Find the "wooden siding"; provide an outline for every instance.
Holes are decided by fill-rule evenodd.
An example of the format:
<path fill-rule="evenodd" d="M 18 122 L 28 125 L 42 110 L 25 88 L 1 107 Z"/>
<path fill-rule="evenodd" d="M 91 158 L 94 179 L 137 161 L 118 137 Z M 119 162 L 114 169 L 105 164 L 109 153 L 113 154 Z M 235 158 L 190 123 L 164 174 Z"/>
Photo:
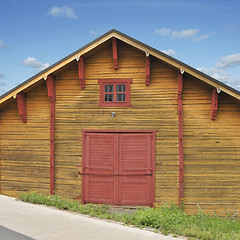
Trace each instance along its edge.
<path fill-rule="evenodd" d="M 70 69 L 56 76 L 56 122 L 55 126 L 56 150 L 56 162 L 55 166 L 56 172 L 56 192 L 61 195 L 74 198 L 81 196 L 81 178 L 78 173 L 81 163 L 81 153 L 82 143 L 80 138 L 82 129 L 114 129 L 139 130 L 144 129 L 157 130 L 156 151 L 156 200 L 163 202 L 177 202 L 178 198 L 178 151 L 177 147 L 178 141 L 177 104 L 177 71 L 172 69 L 151 57 L 151 75 L 150 86 L 145 86 L 145 55 L 118 41 L 118 52 L 119 66 L 118 70 L 113 69 L 112 49 L 111 44 L 93 55 L 85 59 L 86 83 L 86 89 L 81 89 L 78 79 L 77 70 L 77 64 L 72 65 Z M 106 78 L 132 78 L 131 91 L 131 99 L 132 107 L 99 107 L 99 86 L 98 79 L 103 79 Z M 111 117 L 111 112 L 116 112 L 116 117 Z"/>
<path fill-rule="evenodd" d="M 99 50 L 85 56 L 86 87 L 82 89 L 78 78 L 77 61 L 72 62 L 56 72 L 55 150 L 55 192 L 63 197 L 74 198 L 81 198 L 81 178 L 79 174 L 81 170 L 82 144 L 82 129 L 141 130 L 156 130 L 156 170 L 155 201 L 162 203 L 178 203 L 178 127 L 177 104 L 177 70 L 172 68 L 151 56 L 151 69 L 150 86 L 145 86 L 145 55 L 118 40 L 118 71 L 113 66 L 112 46 L 110 41 Z M 216 120 L 211 120 L 211 87 L 185 73 L 183 77 L 183 116 L 184 176 L 184 203 L 187 213 L 194 213 L 198 210 L 197 203 L 205 212 L 225 215 L 225 211 L 233 211 L 239 209 L 240 193 L 240 103 L 225 93 L 220 93 Z M 1 110 L 0 115 L 1 173 L 0 193 L 11 196 L 16 196 L 21 191 L 40 191 L 49 194 L 50 126 L 50 111 L 46 83 L 28 93 L 27 102 L 27 123 L 22 123 L 19 116 L 16 102 L 11 103 Z M 99 107 L 99 79 L 108 79 L 111 78 L 124 78 L 133 79 L 131 86 L 131 101 L 132 107 Z M 116 112 L 116 116 L 112 118 L 112 112 Z"/>
<path fill-rule="evenodd" d="M 20 191 L 31 191 L 38 190 L 45 193 L 49 193 L 49 114 L 49 104 L 46 86 L 40 86 L 27 95 L 27 123 L 22 122 L 18 113 L 17 105 L 16 101 L 13 102 L 5 108 L 0 111 L 0 123 L 1 131 L 0 135 L 1 155 L 1 180 L 0 193 L 10 196 L 17 197 Z"/>
<path fill-rule="evenodd" d="M 240 206 L 240 104 L 235 102 L 232 97 L 222 92 L 219 95 L 219 102 L 216 120 L 211 120 L 211 88 L 198 80 L 191 77 L 184 77 L 183 94 L 184 138 L 184 199 L 185 207 L 188 212 L 193 213 L 198 210 L 197 203 L 206 212 L 213 214 L 225 215 L 229 211 L 239 210 Z"/>

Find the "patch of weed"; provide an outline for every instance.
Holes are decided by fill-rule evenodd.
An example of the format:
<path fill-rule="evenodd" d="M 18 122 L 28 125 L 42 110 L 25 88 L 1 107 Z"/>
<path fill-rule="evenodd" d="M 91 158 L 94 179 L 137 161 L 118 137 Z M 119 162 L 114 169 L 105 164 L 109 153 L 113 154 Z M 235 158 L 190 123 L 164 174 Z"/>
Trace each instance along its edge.
<path fill-rule="evenodd" d="M 42 204 L 56 207 L 60 209 L 77 212 L 104 219 L 108 219 L 133 225 L 141 228 L 148 227 L 160 231 L 164 234 L 171 234 L 189 237 L 189 239 L 216 240 L 214 239 L 223 240 L 233 240 L 240 239 L 240 221 L 236 215 L 227 216 L 226 218 L 221 218 L 217 216 L 208 216 L 200 209 L 199 213 L 195 215 L 187 215 L 177 204 L 164 205 L 156 206 L 156 208 L 148 208 L 140 209 L 134 213 L 128 214 L 110 213 L 108 210 L 108 206 L 104 205 L 96 205 L 90 204 L 82 205 L 77 200 L 63 199 L 59 196 L 53 195 L 48 196 L 37 192 L 33 192 L 29 193 L 23 193 L 19 196 L 21 200 L 38 204 Z"/>

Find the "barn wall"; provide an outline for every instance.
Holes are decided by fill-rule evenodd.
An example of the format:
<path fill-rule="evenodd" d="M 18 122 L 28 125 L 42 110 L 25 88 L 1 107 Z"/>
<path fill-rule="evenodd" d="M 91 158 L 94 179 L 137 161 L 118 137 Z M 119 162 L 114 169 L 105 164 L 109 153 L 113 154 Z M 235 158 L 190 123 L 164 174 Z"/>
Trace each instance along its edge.
<path fill-rule="evenodd" d="M 27 103 L 27 123 L 22 123 L 18 112 L 16 100 L 5 108 L 1 110 L 0 117 L 0 125 L 1 131 L 0 135 L 1 155 L 1 170 L 0 193 L 10 196 L 17 197 L 20 191 L 32 191 L 37 190 L 45 193 L 49 193 L 49 114 L 49 104 L 46 86 L 40 86 L 28 94 Z"/>
<path fill-rule="evenodd" d="M 235 101 L 228 95 L 222 92 L 220 93 L 218 110 L 216 120 L 211 120 L 211 94 L 210 87 L 191 77 L 184 76 L 183 95 L 184 136 L 184 198 L 185 208 L 188 212 L 193 213 L 198 210 L 197 204 L 199 204 L 200 208 L 209 213 L 216 213 L 221 215 L 225 215 L 229 211 L 239 210 L 240 206 L 240 104 Z"/>
<path fill-rule="evenodd" d="M 81 139 L 82 129 L 107 129 L 144 130 L 148 129 L 157 131 L 156 135 L 157 139 L 156 144 L 156 201 L 167 202 L 177 202 L 178 198 L 178 150 L 177 146 L 178 142 L 177 103 L 177 71 L 172 69 L 153 59 L 151 61 L 151 82 L 149 87 L 145 86 L 145 55 L 119 42 L 118 43 L 119 69 L 115 71 L 113 67 L 112 50 L 111 44 L 86 59 L 85 65 L 86 71 L 86 89 L 81 89 L 78 79 L 77 70 L 77 64 L 73 65 L 70 69 L 56 76 L 56 121 L 55 126 L 56 136 L 56 192 L 61 195 L 75 198 L 81 196 L 81 176 L 77 174 L 80 169 L 77 165 L 81 165 Z M 103 79 L 105 78 L 132 78 L 133 82 L 131 85 L 131 99 L 132 107 L 99 107 L 99 88 L 98 79 Z M 116 112 L 116 117 L 111 117 L 111 112 Z"/>
<path fill-rule="evenodd" d="M 73 62 L 66 66 L 58 72 L 54 73 L 56 77 L 55 149 L 55 192 L 63 197 L 76 198 L 81 198 L 81 178 L 79 174 L 81 170 L 82 142 L 81 138 L 83 129 L 156 130 L 156 183 L 155 188 L 156 202 L 177 203 L 178 199 L 178 127 L 177 104 L 177 71 L 151 57 L 151 79 L 149 87 L 145 85 L 145 55 L 118 41 L 119 70 L 113 70 L 112 47 L 110 42 L 98 51 L 94 49 L 94 54 L 85 56 L 86 88 L 82 90 L 78 79 L 77 63 Z M 226 211 L 232 211 L 239 208 L 240 184 L 239 180 L 240 172 L 240 103 L 223 93 L 219 94 L 219 107 L 216 120 L 211 120 L 211 96 L 210 87 L 185 73 L 183 79 L 184 174 L 184 200 L 185 208 L 188 213 L 195 213 L 199 206 L 208 213 L 214 213 L 224 215 Z M 11 196 L 17 196 L 20 191 L 31 191 L 35 190 L 49 194 L 50 124 L 50 111 L 46 83 L 29 92 L 27 102 L 27 123 L 22 123 L 19 116 L 16 101 L 1 110 L 0 117 L 1 136 L 0 140 L 1 148 L 1 180 L 0 193 Z M 99 86 L 98 79 L 106 78 L 132 78 L 131 91 L 131 99 L 132 107 L 99 107 Z M 111 112 L 116 112 L 116 117 L 111 117 Z"/>

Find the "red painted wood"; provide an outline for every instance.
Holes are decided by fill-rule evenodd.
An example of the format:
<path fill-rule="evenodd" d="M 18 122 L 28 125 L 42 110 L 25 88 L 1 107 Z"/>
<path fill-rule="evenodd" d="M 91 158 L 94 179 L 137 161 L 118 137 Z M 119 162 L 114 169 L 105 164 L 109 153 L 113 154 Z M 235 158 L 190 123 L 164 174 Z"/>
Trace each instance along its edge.
<path fill-rule="evenodd" d="M 49 75 L 48 76 L 46 82 L 47 83 L 48 95 L 50 103 L 50 194 L 54 194 L 54 190 L 55 188 L 54 184 L 55 172 L 54 168 L 55 168 L 55 125 L 55 76 L 51 74 Z"/>
<path fill-rule="evenodd" d="M 55 103 L 55 76 L 52 74 L 51 74 L 47 76 L 47 80 L 46 80 L 48 92 L 48 95 L 50 103 L 53 102 Z"/>
<path fill-rule="evenodd" d="M 145 69 L 146 73 L 145 84 L 148 86 L 150 83 L 150 56 L 151 55 L 145 57 Z"/>
<path fill-rule="evenodd" d="M 141 205 L 153 205 L 155 194 L 155 132 L 137 133 L 124 131 L 120 132 L 93 132 L 84 129 L 83 134 L 85 136 L 83 145 L 84 151 L 83 158 L 83 162 L 85 170 L 82 176 L 83 185 L 82 194 L 82 202 L 87 202 L 104 203 L 120 205 L 122 204 Z"/>
<path fill-rule="evenodd" d="M 25 123 L 27 122 L 27 94 L 22 92 L 21 92 L 17 94 L 16 99 L 18 107 L 18 111 L 22 122 Z"/>
<path fill-rule="evenodd" d="M 211 119 L 214 120 L 216 119 L 218 107 L 218 96 L 219 94 L 217 93 L 217 89 L 215 88 L 212 89 L 211 104 Z"/>
<path fill-rule="evenodd" d="M 87 133 L 152 133 L 154 136 L 157 131 L 158 130 L 131 130 L 115 129 L 83 129 L 82 132 L 83 136 Z"/>
<path fill-rule="evenodd" d="M 155 189 L 156 177 L 155 173 L 156 175 L 156 159 L 155 161 L 156 149 L 155 145 L 156 143 L 156 131 L 154 131 L 153 133 L 152 131 L 151 140 L 151 166 L 152 170 L 151 185 L 151 201 L 150 206 L 153 207 L 154 207 L 154 203 L 156 202 L 155 197 Z"/>
<path fill-rule="evenodd" d="M 120 155 L 119 157 L 121 181 L 120 179 L 119 203 L 123 205 L 127 204 L 134 205 L 151 205 L 151 177 L 152 172 L 151 163 L 151 142 L 149 142 L 149 137 L 151 137 L 151 134 L 120 134 Z"/>
<path fill-rule="evenodd" d="M 114 204 L 114 195 L 115 191 L 114 186 L 114 166 L 115 168 L 114 159 L 115 155 L 114 153 L 115 149 L 114 144 L 114 134 L 98 134 L 100 133 L 92 134 L 91 133 L 86 135 L 85 170 L 85 202 L 100 202 L 106 204 Z"/>
<path fill-rule="evenodd" d="M 87 187 L 83 188 L 85 189 L 84 193 L 84 197 L 85 197 L 83 202 L 85 203 L 87 202 L 86 199 L 90 197 L 88 197 L 89 195 L 89 186 L 88 188 L 89 180 L 89 167 L 88 169 L 89 163 L 89 158 L 86 158 L 86 160 L 83 165 L 84 166 L 83 171 L 84 174 L 87 174 L 82 176 L 86 176 L 84 177 L 85 179 L 84 185 L 85 183 Z M 89 137 L 85 136 L 86 138 L 86 153 L 89 153 Z"/>
<path fill-rule="evenodd" d="M 117 40 L 114 36 L 112 39 L 112 45 L 113 57 L 114 69 L 117 70 L 118 68 L 118 60 L 117 45 Z"/>
<path fill-rule="evenodd" d="M 180 70 L 178 70 L 178 135 L 179 153 L 179 205 L 181 205 L 183 200 L 184 194 L 184 184 L 183 180 L 184 170 L 184 164 L 183 145 L 183 115 L 182 96 L 182 89 L 183 79 Z"/>
<path fill-rule="evenodd" d="M 118 205 L 119 203 L 119 183 L 120 179 L 119 172 L 119 163 L 118 159 L 119 151 L 119 142 L 120 142 L 119 138 L 119 134 L 113 134 L 114 136 L 114 169 L 114 188 L 114 204 Z"/>
<path fill-rule="evenodd" d="M 80 58 L 78 62 L 78 71 L 80 84 L 81 88 L 85 88 L 85 61 L 83 56 L 80 56 Z"/>
<path fill-rule="evenodd" d="M 83 160 L 84 156 L 87 154 L 85 154 L 86 150 L 85 152 L 86 147 L 88 144 L 86 142 L 86 136 L 84 133 L 82 136 L 82 161 L 81 170 L 84 175 L 85 165 L 86 167 L 85 161 L 86 163 L 86 157 L 84 162 Z M 81 177 L 81 200 L 83 204 L 86 204 L 85 199 L 86 199 L 85 194 L 86 196 L 85 191 L 86 179 L 83 174 Z"/>

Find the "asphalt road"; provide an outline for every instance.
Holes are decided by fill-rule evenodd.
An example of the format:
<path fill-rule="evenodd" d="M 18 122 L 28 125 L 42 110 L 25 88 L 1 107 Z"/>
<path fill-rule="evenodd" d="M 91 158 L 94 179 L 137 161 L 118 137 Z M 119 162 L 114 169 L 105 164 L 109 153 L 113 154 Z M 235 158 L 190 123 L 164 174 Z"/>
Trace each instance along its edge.
<path fill-rule="evenodd" d="M 68 211 L 63 211 L 50 207 L 23 202 L 19 200 L 1 195 L 0 196 L 0 240 L 21 240 L 25 239 L 50 240 L 124 240 L 181 240 L 186 238 L 167 236 L 147 230 L 143 230 L 123 225 L 119 223 L 111 222 L 90 217 L 76 213 L 72 213 Z"/>
<path fill-rule="evenodd" d="M 34 240 L 34 239 L 19 233 L 9 229 L 2 226 L 0 226 L 0 239 L 3 240 Z"/>

